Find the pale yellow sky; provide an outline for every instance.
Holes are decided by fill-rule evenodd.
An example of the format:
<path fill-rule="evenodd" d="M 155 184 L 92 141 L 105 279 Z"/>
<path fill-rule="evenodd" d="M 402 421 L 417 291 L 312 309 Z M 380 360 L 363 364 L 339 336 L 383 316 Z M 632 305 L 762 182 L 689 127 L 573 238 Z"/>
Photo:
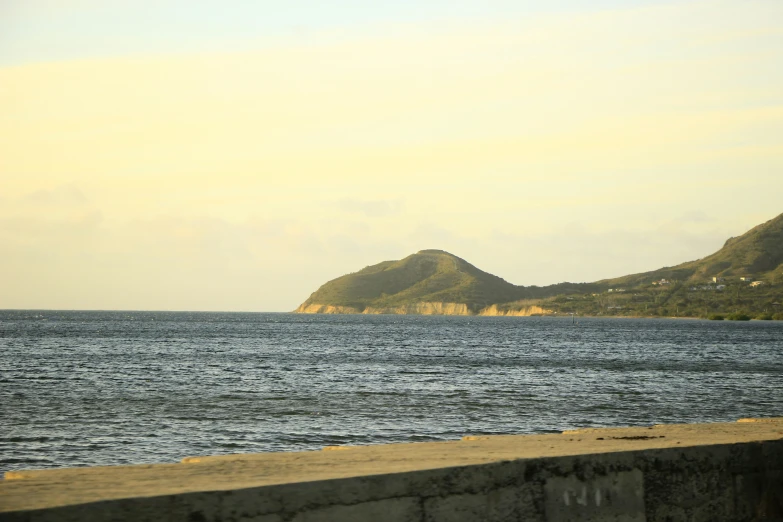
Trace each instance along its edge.
<path fill-rule="evenodd" d="M 76 308 L 283 311 L 293 309 L 324 281 L 386 259 L 397 259 L 423 248 L 443 248 L 518 285 L 587 281 L 678 263 L 712 253 L 728 238 L 783 212 L 783 35 L 780 3 L 707 1 L 481 20 L 379 24 L 340 32 L 317 32 L 302 38 L 265 39 L 238 51 L 143 54 L 24 63 L 0 67 L 0 308 Z"/>

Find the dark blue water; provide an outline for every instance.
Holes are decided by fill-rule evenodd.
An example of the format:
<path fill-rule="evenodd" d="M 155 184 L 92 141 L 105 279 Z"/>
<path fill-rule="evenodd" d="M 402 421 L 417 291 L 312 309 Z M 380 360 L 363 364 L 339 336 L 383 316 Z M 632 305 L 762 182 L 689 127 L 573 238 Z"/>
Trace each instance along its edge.
<path fill-rule="evenodd" d="M 584 319 L 576 327 L 566 318 L 522 318 L 190 313 L 0 311 L 0 470 L 176 461 L 190 455 L 314 449 L 329 445 L 457 439 L 466 434 L 542 433 L 576 427 L 736 420 L 743 416 L 783 416 L 783 322 L 719 322 L 676 320 Z"/>

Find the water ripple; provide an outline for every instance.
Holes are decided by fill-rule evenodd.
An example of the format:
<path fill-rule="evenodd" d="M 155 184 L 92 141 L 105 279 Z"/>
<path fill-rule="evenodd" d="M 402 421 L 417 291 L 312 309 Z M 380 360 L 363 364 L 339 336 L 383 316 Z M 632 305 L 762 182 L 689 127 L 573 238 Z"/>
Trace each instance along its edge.
<path fill-rule="evenodd" d="M 315 449 L 326 445 L 448 440 L 467 434 L 545 433 L 574 427 L 734 420 L 739 417 L 783 415 L 783 322 L 726 323 L 672 320 L 582 319 L 576 328 L 569 319 L 384 316 L 311 316 L 279 314 L 0 311 L 0 470 L 177 461 L 188 455 Z"/>

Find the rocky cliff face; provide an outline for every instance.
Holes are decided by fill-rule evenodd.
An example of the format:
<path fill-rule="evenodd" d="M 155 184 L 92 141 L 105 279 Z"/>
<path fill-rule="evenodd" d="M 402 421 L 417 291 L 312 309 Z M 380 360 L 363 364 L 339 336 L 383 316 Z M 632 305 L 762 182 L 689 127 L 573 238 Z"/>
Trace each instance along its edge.
<path fill-rule="evenodd" d="M 396 307 L 382 308 L 368 307 L 362 313 L 369 314 L 389 314 L 412 315 L 473 315 L 466 304 L 442 302 L 422 302 L 420 303 L 413 303 Z"/>
<path fill-rule="evenodd" d="M 295 313 L 314 314 L 356 314 L 361 313 L 361 311 L 353 307 L 316 304 L 301 304 L 295 311 Z"/>
<path fill-rule="evenodd" d="M 322 314 L 367 314 L 371 315 L 384 314 L 409 315 L 473 315 L 465 304 L 455 303 L 433 302 L 423 302 L 393 307 L 367 307 L 362 310 L 352 307 L 317 304 L 301 305 L 294 313 Z"/>
<path fill-rule="evenodd" d="M 471 315 L 490 316 L 522 316 L 544 315 L 552 312 L 539 306 L 528 306 L 516 309 L 512 308 L 506 309 L 500 309 L 496 304 L 480 310 L 476 315 L 471 311 L 466 304 L 442 302 L 421 302 L 395 307 L 368 307 L 362 310 L 351 307 L 316 304 L 302 305 L 294 312 L 310 314 L 382 314 L 405 315 L 456 315 L 467 316 Z"/>
<path fill-rule="evenodd" d="M 480 310 L 477 315 L 486 316 L 517 316 L 522 317 L 551 314 L 553 312 L 538 306 L 528 306 L 516 309 L 512 308 L 506 309 L 500 309 L 497 305 L 493 305 Z"/>

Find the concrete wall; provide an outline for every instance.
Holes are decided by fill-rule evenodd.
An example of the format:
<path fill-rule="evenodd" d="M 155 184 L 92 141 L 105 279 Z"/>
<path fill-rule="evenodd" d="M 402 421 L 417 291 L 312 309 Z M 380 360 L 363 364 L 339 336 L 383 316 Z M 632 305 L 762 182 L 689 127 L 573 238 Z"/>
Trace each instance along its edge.
<path fill-rule="evenodd" d="M 333 521 L 408 522 L 517 521 L 556 522 L 608 521 L 617 522 L 658 522 L 783 521 L 783 440 L 766 441 L 503 461 L 486 464 L 267 486 L 227 491 L 209 491 L 107 501 L 37 510 L 0 513 L 0 520 L 9 522 L 34 521 L 123 521 L 318 522 Z"/>

